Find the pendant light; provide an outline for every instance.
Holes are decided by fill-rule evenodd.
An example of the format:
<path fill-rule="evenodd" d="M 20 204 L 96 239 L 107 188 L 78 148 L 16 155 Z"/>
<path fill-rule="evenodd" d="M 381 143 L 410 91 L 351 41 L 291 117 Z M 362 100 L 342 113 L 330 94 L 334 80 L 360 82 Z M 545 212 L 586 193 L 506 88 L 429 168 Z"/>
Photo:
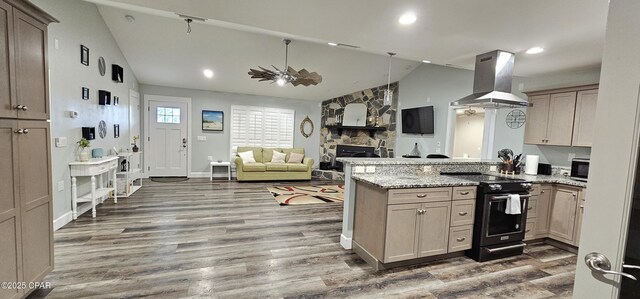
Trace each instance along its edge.
<path fill-rule="evenodd" d="M 389 56 L 388 75 L 388 81 L 387 88 L 384 92 L 384 96 L 383 103 L 386 107 L 392 105 L 393 101 L 393 93 L 391 89 L 390 90 L 391 64 L 392 57 L 397 54 L 392 52 L 386 52 Z"/>

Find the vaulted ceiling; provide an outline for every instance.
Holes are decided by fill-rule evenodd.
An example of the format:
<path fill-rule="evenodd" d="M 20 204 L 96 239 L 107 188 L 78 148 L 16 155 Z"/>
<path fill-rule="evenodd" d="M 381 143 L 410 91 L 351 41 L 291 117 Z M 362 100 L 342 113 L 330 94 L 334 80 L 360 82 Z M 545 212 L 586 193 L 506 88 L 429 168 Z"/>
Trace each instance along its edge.
<path fill-rule="evenodd" d="M 271 1 L 255 0 L 230 1 L 220 0 L 86 0 L 97 4 L 103 17 L 140 82 L 148 84 L 314 100 L 321 100 L 386 83 L 388 60 L 385 53 L 390 51 L 399 53 L 393 61 L 392 80 L 400 80 L 426 59 L 438 64 L 473 69 L 475 55 L 497 49 L 502 49 L 516 53 L 515 74 L 521 76 L 535 76 L 564 71 L 597 67 L 601 61 L 608 0 L 429 0 L 324 0 L 320 1 L 276 0 Z M 324 78 L 320 85 L 307 87 L 279 86 L 250 79 L 247 71 L 258 66 L 284 66 L 284 36 L 294 40 L 290 47 L 289 64 L 297 69 L 303 68 L 320 73 Z M 192 34 L 186 35 L 187 25 L 176 13 L 204 18 L 206 22 L 194 22 Z M 412 26 L 398 24 L 399 15 L 412 10 L 418 19 Z M 546 48 L 541 54 L 531 55 L 523 53 L 533 45 Z M 327 42 L 355 45 L 360 49 L 328 46 Z M 216 75 L 211 79 L 204 78 L 201 71 L 207 68 L 212 69 Z M 134 16 L 135 22 L 125 20 L 126 15 Z"/>

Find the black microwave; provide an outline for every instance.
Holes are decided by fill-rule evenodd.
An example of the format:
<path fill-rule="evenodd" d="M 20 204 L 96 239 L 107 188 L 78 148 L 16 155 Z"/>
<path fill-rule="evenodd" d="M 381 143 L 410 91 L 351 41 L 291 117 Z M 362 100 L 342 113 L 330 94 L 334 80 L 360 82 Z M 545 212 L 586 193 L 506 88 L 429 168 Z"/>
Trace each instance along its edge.
<path fill-rule="evenodd" d="M 582 181 L 586 182 L 588 177 L 590 161 L 589 159 L 588 159 L 577 158 L 572 160 L 571 167 L 571 171 L 570 178 L 574 180 Z"/>

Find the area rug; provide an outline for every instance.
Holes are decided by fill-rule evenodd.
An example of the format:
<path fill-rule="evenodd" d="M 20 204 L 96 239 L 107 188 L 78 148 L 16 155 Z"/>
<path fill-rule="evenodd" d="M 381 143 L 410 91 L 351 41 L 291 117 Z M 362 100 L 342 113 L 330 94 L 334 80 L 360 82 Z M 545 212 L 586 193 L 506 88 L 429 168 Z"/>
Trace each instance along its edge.
<path fill-rule="evenodd" d="M 320 185 L 318 186 L 275 186 L 267 188 L 272 194 L 277 202 L 281 205 L 292 205 L 315 204 L 325 203 L 342 202 L 344 201 L 344 185 Z"/>
<path fill-rule="evenodd" d="M 164 183 L 168 183 L 181 182 L 189 180 L 189 178 L 187 177 L 152 177 L 149 179 L 153 182 Z"/>

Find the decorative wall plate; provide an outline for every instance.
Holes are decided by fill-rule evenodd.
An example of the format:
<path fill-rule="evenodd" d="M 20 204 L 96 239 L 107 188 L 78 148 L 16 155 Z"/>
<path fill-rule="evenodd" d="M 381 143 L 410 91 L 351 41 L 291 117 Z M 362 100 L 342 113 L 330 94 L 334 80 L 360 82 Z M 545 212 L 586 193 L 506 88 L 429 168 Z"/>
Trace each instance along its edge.
<path fill-rule="evenodd" d="M 99 122 L 98 130 L 99 132 L 99 136 L 104 139 L 105 138 L 107 133 L 106 122 L 102 120 L 102 121 Z"/>
<path fill-rule="evenodd" d="M 300 128 L 301 133 L 305 138 L 309 138 L 312 134 L 314 130 L 314 125 L 311 119 L 307 116 L 301 121 Z"/>
<path fill-rule="evenodd" d="M 98 64 L 99 72 L 101 76 L 105 76 L 106 72 L 106 65 L 105 61 L 103 57 L 99 57 L 98 62 Z"/>
<path fill-rule="evenodd" d="M 506 125 L 512 129 L 517 129 L 523 126 L 526 120 L 526 115 L 522 110 L 518 109 L 513 109 L 515 110 L 510 111 L 506 117 Z"/>

